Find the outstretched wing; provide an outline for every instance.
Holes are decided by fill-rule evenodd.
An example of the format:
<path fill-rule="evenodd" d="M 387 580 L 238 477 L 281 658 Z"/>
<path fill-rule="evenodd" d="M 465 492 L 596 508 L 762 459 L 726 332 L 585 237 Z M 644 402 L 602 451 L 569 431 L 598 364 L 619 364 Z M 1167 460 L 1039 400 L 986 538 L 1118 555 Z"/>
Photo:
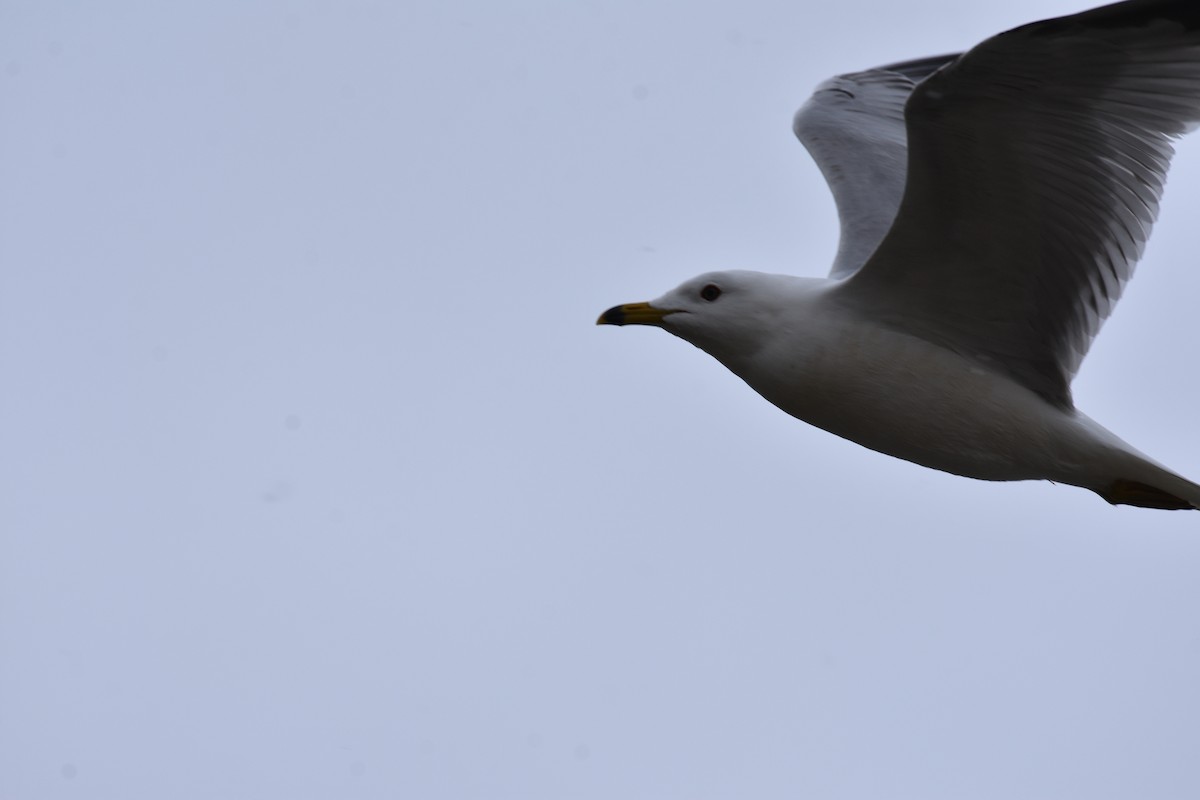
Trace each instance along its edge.
<path fill-rule="evenodd" d="M 876 319 L 964 354 L 1007 374 L 1056 404 L 1071 406 L 1069 384 L 1089 346 L 1130 277 L 1152 228 L 1173 149 L 1170 141 L 1200 122 L 1200 3 L 1193 0 L 1131 0 L 1071 16 L 1030 24 L 990 38 L 916 87 L 906 106 L 909 159 L 905 193 L 893 226 L 865 266 L 837 289 L 843 300 Z"/>
<path fill-rule="evenodd" d="M 906 159 L 906 134 L 904 124 L 904 105 L 916 84 L 958 56 L 948 55 L 905 62 L 835 77 L 821 84 L 793 118 L 793 130 L 819 166 L 834 195 L 840 219 L 841 234 L 838 252 L 830 276 L 842 278 L 856 271 L 874 251 L 890 227 L 898 210 L 905 183 Z"/>

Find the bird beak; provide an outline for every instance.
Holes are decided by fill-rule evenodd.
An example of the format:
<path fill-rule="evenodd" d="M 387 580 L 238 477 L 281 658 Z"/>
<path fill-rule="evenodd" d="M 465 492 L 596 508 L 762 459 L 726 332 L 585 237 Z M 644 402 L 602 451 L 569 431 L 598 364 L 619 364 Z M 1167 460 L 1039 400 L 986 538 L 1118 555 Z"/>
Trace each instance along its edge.
<path fill-rule="evenodd" d="M 626 325 L 631 324 L 654 325 L 661 325 L 664 317 L 672 313 L 672 311 L 655 308 L 646 302 L 617 305 L 604 312 L 597 320 L 597 325 Z"/>

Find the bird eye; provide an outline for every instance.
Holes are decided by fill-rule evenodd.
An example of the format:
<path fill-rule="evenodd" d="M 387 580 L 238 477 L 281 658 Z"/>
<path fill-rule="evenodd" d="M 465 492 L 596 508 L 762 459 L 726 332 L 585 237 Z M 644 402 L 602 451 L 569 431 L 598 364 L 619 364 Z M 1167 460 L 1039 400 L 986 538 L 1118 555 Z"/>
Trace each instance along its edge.
<path fill-rule="evenodd" d="M 708 302 L 712 302 L 718 299 L 721 294 L 721 289 L 714 284 L 707 284 L 701 289 L 700 294 L 702 299 Z"/>

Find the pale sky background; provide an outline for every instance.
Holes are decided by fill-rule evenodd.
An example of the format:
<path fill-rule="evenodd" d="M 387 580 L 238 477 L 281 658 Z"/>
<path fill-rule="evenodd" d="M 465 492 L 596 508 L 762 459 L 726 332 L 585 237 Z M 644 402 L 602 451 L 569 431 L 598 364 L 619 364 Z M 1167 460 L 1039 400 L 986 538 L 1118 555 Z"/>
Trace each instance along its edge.
<path fill-rule="evenodd" d="M 700 271 L 730 267 L 824 275 L 836 244 L 834 207 L 819 173 L 789 131 L 791 115 L 816 83 L 837 72 L 963 49 L 1010 26 L 1086 7 L 1079 0 L 626 2 L 310 2 L 100 3 L 0 0 L 0 530 L 0 796 L 3 800 L 215 798 L 637 798 L 1192 799 L 1200 796 L 1200 515 L 1112 508 L 1087 491 L 1042 483 L 990 484 L 939 474 L 859 448 L 783 415 L 702 352 L 658 330 L 595 328 L 595 316 L 614 303 L 649 299 Z M 1200 139 L 1181 147 L 1149 254 L 1074 385 L 1079 406 L 1135 445 L 1194 479 L 1200 478 L 1200 225 Z"/>

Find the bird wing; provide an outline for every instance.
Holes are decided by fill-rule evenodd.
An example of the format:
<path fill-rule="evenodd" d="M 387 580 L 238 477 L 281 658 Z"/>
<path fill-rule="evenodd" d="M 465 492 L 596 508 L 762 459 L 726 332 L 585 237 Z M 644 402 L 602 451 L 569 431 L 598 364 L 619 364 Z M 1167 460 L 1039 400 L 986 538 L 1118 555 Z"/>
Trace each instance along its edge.
<path fill-rule="evenodd" d="M 830 276 L 838 279 L 853 273 L 865 262 L 890 228 L 898 210 L 905 183 L 906 151 L 904 119 L 904 105 L 917 82 L 958 56 L 949 55 L 900 63 L 834 77 L 821 84 L 793 118 L 793 130 L 819 166 L 835 197 L 841 226 L 839 249 Z"/>
<path fill-rule="evenodd" d="M 1200 3 L 1193 0 L 1131 0 L 1071 16 L 1030 24 L 990 38 L 917 86 L 906 105 L 908 163 L 906 188 L 893 226 L 865 265 L 835 290 L 841 299 L 881 322 L 946 347 L 1003 372 L 1057 405 L 1071 407 L 1069 384 L 1092 341 L 1130 277 L 1152 228 L 1173 149 L 1171 141 L 1200 121 Z"/>

